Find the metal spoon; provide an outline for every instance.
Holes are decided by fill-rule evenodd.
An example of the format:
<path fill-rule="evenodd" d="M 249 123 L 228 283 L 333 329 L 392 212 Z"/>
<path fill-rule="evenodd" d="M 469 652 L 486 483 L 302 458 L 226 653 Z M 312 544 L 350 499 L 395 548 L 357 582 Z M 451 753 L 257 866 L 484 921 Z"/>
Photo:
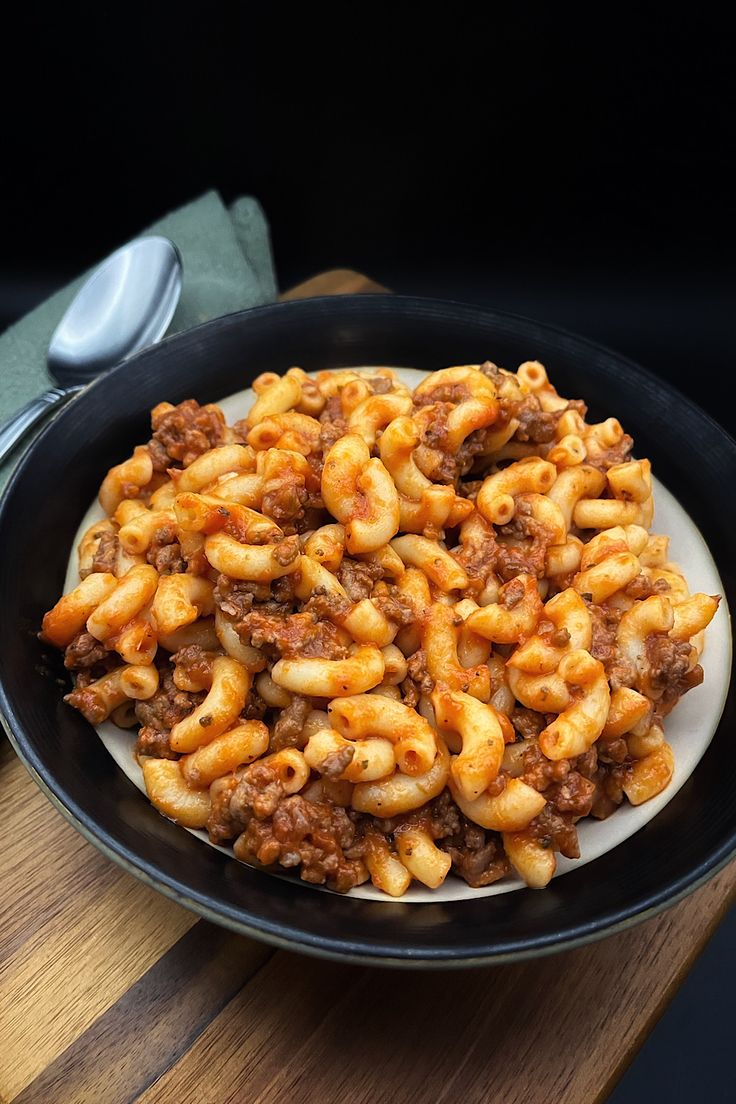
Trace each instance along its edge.
<path fill-rule="evenodd" d="M 77 394 L 94 378 L 143 348 L 155 343 L 163 337 L 170 323 L 180 296 L 182 281 L 182 261 L 176 246 L 165 237 L 146 237 L 132 241 L 115 252 L 96 269 L 78 292 L 52 336 L 47 355 L 48 374 L 60 385 L 29 401 L 0 427 L 0 462 L 12 451 L 30 429 L 52 410 Z"/>

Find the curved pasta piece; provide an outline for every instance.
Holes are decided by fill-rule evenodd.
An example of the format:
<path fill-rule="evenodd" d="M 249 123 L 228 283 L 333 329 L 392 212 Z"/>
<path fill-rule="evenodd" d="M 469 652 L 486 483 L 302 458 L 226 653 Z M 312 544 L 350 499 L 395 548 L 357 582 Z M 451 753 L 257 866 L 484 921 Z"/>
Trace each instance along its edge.
<path fill-rule="evenodd" d="M 410 826 L 398 830 L 395 834 L 396 847 L 401 861 L 413 878 L 431 889 L 435 889 L 442 885 L 450 871 L 452 863 L 450 855 L 437 847 L 428 830 L 418 827 Z"/>
<path fill-rule="evenodd" d="M 581 499 L 592 498 L 600 494 L 606 484 L 605 475 L 597 469 L 587 464 L 582 464 L 560 471 L 548 493 L 549 497 L 561 510 L 566 528 L 568 532 L 572 525 L 574 510 Z"/>
<path fill-rule="evenodd" d="M 311 768 L 332 778 L 335 776 L 333 764 L 341 762 L 341 756 L 350 759 L 335 777 L 352 783 L 373 781 L 387 777 L 394 772 L 396 765 L 393 742 L 381 737 L 374 737 L 349 741 L 333 729 L 321 728 L 310 736 L 304 750 L 304 758 Z"/>
<path fill-rule="evenodd" d="M 628 775 L 622 783 L 623 790 L 631 804 L 638 805 L 653 798 L 665 789 L 671 780 L 674 770 L 674 756 L 670 745 L 663 741 L 659 747 L 649 755 L 634 762 L 629 769 Z"/>
<path fill-rule="evenodd" d="M 395 419 L 410 412 L 412 408 L 412 398 L 407 392 L 389 392 L 387 393 L 370 395 L 352 409 L 348 421 L 348 432 L 361 435 L 369 448 L 375 445 L 378 433 L 386 427 Z"/>
<path fill-rule="evenodd" d="M 174 512 L 170 509 L 143 510 L 121 527 L 118 535 L 121 544 L 126 551 L 135 554 L 141 554 L 147 551 L 157 530 L 175 523 L 176 519 Z"/>
<path fill-rule="evenodd" d="M 267 582 L 291 574 L 297 570 L 299 563 L 299 538 L 289 537 L 277 544 L 255 545 L 244 545 L 225 533 L 216 533 L 205 540 L 205 553 L 208 561 L 216 570 L 235 579 L 258 582 Z"/>
<path fill-rule="evenodd" d="M 42 639 L 60 648 L 66 647 L 84 627 L 88 619 L 101 603 L 114 593 L 119 583 L 114 575 L 109 573 L 90 573 L 73 590 L 60 598 L 53 608 L 44 615 L 42 623 Z"/>
<path fill-rule="evenodd" d="M 514 833 L 503 833 L 503 841 L 505 853 L 515 870 L 530 888 L 545 888 L 556 872 L 556 857 L 551 847 L 546 848 L 530 832 L 522 831 Z"/>
<path fill-rule="evenodd" d="M 150 483 L 153 475 L 153 464 L 151 456 L 146 446 L 136 446 L 132 457 L 110 469 L 100 488 L 99 501 L 106 514 L 112 515 L 122 500 L 136 498 L 142 489 Z"/>
<path fill-rule="evenodd" d="M 543 612 L 543 607 L 534 575 L 520 574 L 503 586 L 499 593 L 499 601 L 482 607 L 470 615 L 466 622 L 468 629 L 496 643 L 510 644 L 517 643 L 523 638 L 532 634 Z"/>
<path fill-rule="evenodd" d="M 204 701 L 188 716 L 173 726 L 170 735 L 170 747 L 178 752 L 193 752 L 202 745 L 208 743 L 231 727 L 242 711 L 252 682 L 252 676 L 239 663 L 228 656 L 219 656 L 213 661 L 211 687 Z"/>
<path fill-rule="evenodd" d="M 274 682 L 291 692 L 309 696 L 332 698 L 357 694 L 371 689 L 382 681 L 385 668 L 383 655 L 377 645 L 364 645 L 357 648 L 354 654 L 343 660 L 333 660 L 310 658 L 287 658 L 279 660 L 274 666 L 271 673 Z"/>
<path fill-rule="evenodd" d="M 557 634 L 568 637 L 563 644 L 553 644 L 548 635 L 544 637 L 535 634 L 519 645 L 508 661 L 508 666 L 533 675 L 546 674 L 556 670 L 566 652 L 579 649 L 590 650 L 592 638 L 592 619 L 586 604 L 574 589 L 570 588 L 558 593 L 544 605 L 544 619 L 551 622 Z"/>
<path fill-rule="evenodd" d="M 457 786 L 469 801 L 479 797 L 498 776 L 505 750 L 505 742 L 501 724 L 495 709 L 462 692 L 455 692 L 439 684 L 430 696 L 439 728 L 449 728 L 459 733 L 462 743 L 462 751 L 452 759 L 451 774 Z"/>
<path fill-rule="evenodd" d="M 275 414 L 264 418 L 251 428 L 247 437 L 247 443 L 257 451 L 273 448 L 295 451 L 307 456 L 319 452 L 321 445 L 321 424 L 316 418 L 304 413 L 291 410 L 287 412 Z M 302 397 L 305 390 L 302 386 Z"/>
<path fill-rule="evenodd" d="M 210 794 L 207 790 L 196 790 L 189 787 L 181 772 L 179 762 L 172 760 L 153 758 L 144 758 L 141 764 L 146 792 L 152 804 L 164 815 L 187 828 L 202 828 L 206 826 L 211 810 Z"/>
<path fill-rule="evenodd" d="M 349 552 L 356 553 L 374 551 L 386 545 L 399 529 L 399 496 L 391 477 L 381 461 L 376 458 L 371 459 L 368 447 L 360 435 L 354 433 L 341 437 L 327 454 L 322 473 L 321 486 L 322 498 L 331 514 L 345 526 L 346 546 Z"/>
<path fill-rule="evenodd" d="M 463 589 L 469 585 L 467 574 L 455 558 L 436 541 L 417 535 L 413 534 L 399 537 L 391 541 L 391 547 L 399 556 L 405 565 L 421 569 L 430 581 L 444 591 Z"/>
<path fill-rule="evenodd" d="M 385 837 L 373 828 L 369 828 L 365 834 L 365 855 L 364 860 L 372 882 L 377 888 L 393 897 L 401 897 L 407 890 L 411 882 L 411 874 L 404 864 L 392 853 Z"/>
<path fill-rule="evenodd" d="M 541 713 L 553 712 L 560 713 L 569 707 L 571 700 L 569 688 L 559 673 L 555 671 L 546 674 L 536 675 L 528 674 L 508 665 L 507 674 L 509 686 L 515 698 L 525 707 Z"/>
<path fill-rule="evenodd" d="M 78 687 L 65 697 L 65 701 L 78 709 L 89 723 L 96 725 L 107 719 L 114 710 L 129 699 L 138 700 L 146 700 L 154 695 L 159 685 L 159 675 L 156 667 L 130 666 L 125 665 L 114 669 L 86 687 Z"/>
<path fill-rule="evenodd" d="M 528 493 L 543 494 L 548 493 L 557 479 L 557 470 L 553 464 L 538 457 L 530 457 L 511 464 L 507 467 L 485 479 L 476 497 L 476 506 L 482 516 L 495 525 L 504 525 L 511 521 L 516 511 L 515 496 Z"/>
<path fill-rule="evenodd" d="M 96 608 L 89 616 L 87 622 L 87 631 L 98 640 L 104 642 L 117 633 L 135 617 L 140 613 L 153 597 L 158 586 L 159 576 L 155 568 L 149 565 L 136 565 L 119 580 L 115 588 Z"/>
<path fill-rule="evenodd" d="M 267 418 L 289 411 L 298 405 L 302 396 L 302 387 L 298 378 L 294 375 L 279 376 L 273 373 L 264 373 L 254 381 L 252 386 L 258 397 L 247 415 L 246 424 L 250 428 Z"/>
<path fill-rule="evenodd" d="M 574 757 L 584 753 L 601 736 L 610 708 L 610 689 L 603 665 L 586 651 L 578 650 L 567 654 L 560 663 L 559 674 L 568 684 L 583 690 L 557 718 L 540 733 L 539 746 L 548 759 L 557 760 Z"/>
<path fill-rule="evenodd" d="M 233 772 L 239 767 L 253 761 L 267 751 L 269 742 L 269 732 L 267 726 L 259 721 L 252 720 L 243 723 L 223 733 L 209 743 L 182 757 L 179 764 L 185 781 L 192 787 L 207 787 L 215 780 Z"/>
<path fill-rule="evenodd" d="M 419 808 L 438 795 L 446 785 L 449 775 L 450 757 L 443 740 L 437 739 L 438 750 L 434 763 L 425 774 L 413 777 L 398 772 L 383 781 L 359 783 L 353 788 L 352 805 L 357 811 L 367 813 L 380 818 L 390 818 Z"/>
<path fill-rule="evenodd" d="M 401 702 L 375 695 L 362 694 L 346 697 L 341 697 L 329 704 L 328 713 L 332 727 L 348 740 L 370 737 L 381 737 L 390 741 L 395 747 L 396 760 L 402 772 L 412 776 L 420 775 L 429 770 L 435 759 L 437 744 L 435 734 L 425 719 L 414 710 Z"/>
<path fill-rule="evenodd" d="M 674 614 L 672 605 L 667 597 L 660 595 L 653 595 L 639 602 L 621 616 L 616 635 L 617 648 L 622 657 L 628 661 L 636 683 L 636 688 L 650 696 L 656 696 L 650 684 L 648 659 L 646 653 L 646 639 L 653 634 L 669 634 L 674 624 Z"/>
<path fill-rule="evenodd" d="M 229 474 L 243 472 L 252 472 L 254 468 L 254 450 L 238 444 L 230 444 L 208 450 L 179 472 L 172 468 L 169 473 L 178 493 L 187 491 L 199 492 Z"/>
<path fill-rule="evenodd" d="M 546 804 L 544 796 L 518 778 L 510 778 L 500 794 L 494 796 L 484 793 L 474 800 L 467 799 L 451 774 L 448 783 L 454 800 L 465 816 L 482 827 L 491 830 L 503 832 L 516 832 L 526 828 L 529 824 L 542 810 Z"/>
<path fill-rule="evenodd" d="M 151 609 L 159 632 L 167 635 L 195 621 L 201 616 L 210 616 L 214 611 L 213 585 L 209 580 L 190 574 L 175 574 L 160 576 Z"/>
<path fill-rule="evenodd" d="M 434 602 L 427 611 L 422 636 L 422 646 L 426 654 L 427 670 L 435 683 L 442 681 L 451 689 L 462 691 L 484 701 L 488 701 L 490 694 L 490 676 L 487 664 L 483 663 L 467 668 L 461 665 L 458 654 L 459 629 L 456 624 L 457 616 L 451 608 Z"/>

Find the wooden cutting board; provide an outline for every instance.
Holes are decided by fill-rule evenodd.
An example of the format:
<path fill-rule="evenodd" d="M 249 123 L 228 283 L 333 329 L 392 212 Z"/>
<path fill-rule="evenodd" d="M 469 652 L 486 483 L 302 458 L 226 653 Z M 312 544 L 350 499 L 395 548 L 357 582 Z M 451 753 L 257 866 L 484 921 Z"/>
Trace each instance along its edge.
<path fill-rule="evenodd" d="M 25 771 L 4 737 L 0 737 L 0 787 L 4 811 L 0 852 L 0 1104 L 263 1104 L 283 1101 L 298 1104 L 432 1104 L 459 1099 L 466 1104 L 495 1101 L 505 1104 L 589 1104 L 606 1099 L 736 896 L 736 862 L 676 907 L 624 933 L 570 952 L 517 965 L 445 973 L 396 971 L 335 964 L 276 950 L 209 924 L 137 881 L 87 843 L 53 808 Z M 379 286 L 354 271 L 322 273 L 284 296 L 377 291 Z"/>

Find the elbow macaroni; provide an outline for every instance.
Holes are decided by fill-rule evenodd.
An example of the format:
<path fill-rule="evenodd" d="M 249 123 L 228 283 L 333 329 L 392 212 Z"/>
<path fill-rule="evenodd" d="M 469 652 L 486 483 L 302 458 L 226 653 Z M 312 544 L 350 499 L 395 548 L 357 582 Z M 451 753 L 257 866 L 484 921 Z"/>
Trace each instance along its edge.
<path fill-rule="evenodd" d="M 98 496 L 107 517 L 89 526 L 78 547 L 79 581 L 43 618 L 41 638 L 64 652 L 76 686 L 66 698 L 91 724 L 141 725 L 136 745 L 147 795 L 160 813 L 189 828 L 207 828 L 213 841 L 233 840 L 236 857 L 263 865 L 299 866 L 302 878 L 345 890 L 366 880 L 390 896 L 401 897 L 413 882 L 437 890 L 453 870 L 474 885 L 485 885 L 512 870 L 534 889 L 546 886 L 556 871 L 556 851 L 575 856 L 575 822 L 585 815 L 607 816 L 624 798 L 636 806 L 662 792 L 672 778 L 675 756 L 664 735 L 665 718 L 680 696 L 700 681 L 704 631 L 718 610 L 718 597 L 690 593 L 681 570 L 669 561 L 667 537 L 649 532 L 654 510 L 650 462 L 631 455 L 632 443 L 615 417 L 589 425 L 577 405 L 558 395 L 541 363 L 529 360 L 512 373 L 492 364 L 456 366 L 432 373 L 412 392 L 386 368 L 261 374 L 252 386 L 257 398 L 243 421 L 229 427 L 217 406 L 160 403 L 153 413 L 153 439 L 107 473 Z M 468 840 L 481 838 L 482 865 Z"/>

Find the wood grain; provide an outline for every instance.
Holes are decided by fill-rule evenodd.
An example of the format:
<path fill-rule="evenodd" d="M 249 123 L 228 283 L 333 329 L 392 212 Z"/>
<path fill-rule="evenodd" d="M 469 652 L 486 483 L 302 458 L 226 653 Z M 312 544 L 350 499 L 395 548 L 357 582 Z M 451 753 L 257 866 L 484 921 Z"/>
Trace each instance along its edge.
<path fill-rule="evenodd" d="M 467 1104 L 499 1100 L 506 1104 L 593 1104 L 604 1099 L 631 1060 L 736 895 L 736 863 L 666 913 L 615 937 L 562 955 L 511 966 L 449 973 L 412 973 L 326 963 L 272 949 L 214 927 L 146 887 L 111 863 L 69 826 L 35 786 L 5 740 L 0 737 L 0 791 L 5 796 L 0 863 L 0 1104 L 205 1104 L 295 1102 L 299 1104 L 416 1104 L 460 1100 Z M 341 269 L 302 284 L 284 297 L 384 290 L 359 273 Z"/>
<path fill-rule="evenodd" d="M 377 293 L 389 290 L 367 276 L 350 269 L 334 269 L 317 275 L 281 294 L 280 298 L 285 301 L 324 295 Z"/>

